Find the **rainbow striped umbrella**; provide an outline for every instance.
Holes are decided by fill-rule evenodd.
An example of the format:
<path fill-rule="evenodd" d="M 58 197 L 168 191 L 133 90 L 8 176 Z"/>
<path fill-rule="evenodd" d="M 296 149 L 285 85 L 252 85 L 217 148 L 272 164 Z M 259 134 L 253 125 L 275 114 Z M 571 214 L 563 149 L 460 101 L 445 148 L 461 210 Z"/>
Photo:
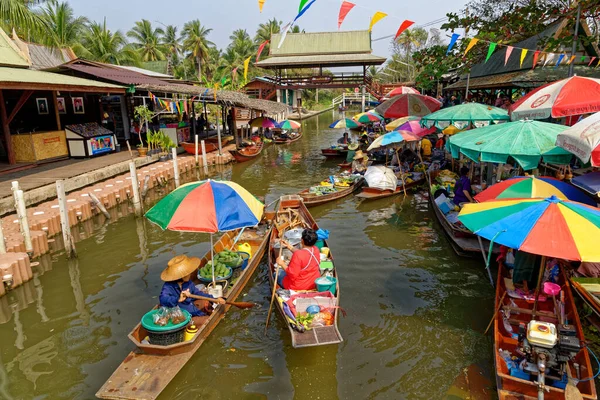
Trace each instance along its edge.
<path fill-rule="evenodd" d="M 210 180 L 185 184 L 174 190 L 161 200 L 145 214 L 146 218 L 164 229 L 175 231 L 215 233 L 221 231 L 228 231 L 257 225 L 261 220 L 265 206 L 245 189 L 236 183 L 228 181 L 216 181 Z"/>
<path fill-rule="evenodd" d="M 411 120 L 413 121 L 408 121 L 394 129 L 393 131 L 398 131 L 409 132 L 420 137 L 424 137 L 425 136 L 436 132 L 436 128 L 434 127 L 429 128 L 421 126 L 420 122 L 416 120 Z"/>
<path fill-rule="evenodd" d="M 514 249 L 522 250 L 529 253 L 580 261 L 600 262 L 600 247 L 597 239 L 600 234 L 600 209 L 576 202 L 561 200 L 554 195 L 544 199 L 509 199 L 466 204 L 458 217 L 465 226 L 479 236 Z"/>
<path fill-rule="evenodd" d="M 361 127 L 362 125 L 361 123 L 348 118 L 342 118 L 344 119 L 337 120 L 332 123 L 329 127 L 329 128 L 333 128 L 335 129 L 340 128 L 355 129 Z"/>
<path fill-rule="evenodd" d="M 252 127 L 259 128 L 273 128 L 277 127 L 277 122 L 273 119 L 269 117 L 258 117 L 249 121 L 249 125 Z"/>
<path fill-rule="evenodd" d="M 394 131 L 385 134 L 376 138 L 373 142 L 367 149 L 368 152 L 376 148 L 393 145 L 406 141 L 417 141 L 423 138 L 408 131 Z"/>
<path fill-rule="evenodd" d="M 382 121 L 383 117 L 377 113 L 373 111 L 369 111 L 367 112 L 359 113 L 353 117 L 353 120 L 357 121 L 364 124 L 369 123 Z"/>
<path fill-rule="evenodd" d="M 285 120 L 277 124 L 277 127 L 281 129 L 300 129 L 301 125 L 300 123 L 292 120 Z"/>
<path fill-rule="evenodd" d="M 509 179 L 493 185 L 476 195 L 475 199 L 480 202 L 494 200 L 524 198 L 544 198 L 554 196 L 562 200 L 571 200 L 590 205 L 595 207 L 595 202 L 576 187 L 570 184 L 551 177 L 520 176 Z"/>
<path fill-rule="evenodd" d="M 409 117 L 405 117 L 399 118 L 385 125 L 385 129 L 388 131 L 392 131 L 394 130 L 401 125 L 409 121 L 414 121 L 412 120 L 420 121 L 421 117 L 407 116 Z"/>
<path fill-rule="evenodd" d="M 429 96 L 418 94 L 404 94 L 390 99 L 377 106 L 375 110 L 386 118 L 398 118 L 408 116 L 417 116 L 422 117 L 440 109 L 442 104 L 437 100 Z"/>

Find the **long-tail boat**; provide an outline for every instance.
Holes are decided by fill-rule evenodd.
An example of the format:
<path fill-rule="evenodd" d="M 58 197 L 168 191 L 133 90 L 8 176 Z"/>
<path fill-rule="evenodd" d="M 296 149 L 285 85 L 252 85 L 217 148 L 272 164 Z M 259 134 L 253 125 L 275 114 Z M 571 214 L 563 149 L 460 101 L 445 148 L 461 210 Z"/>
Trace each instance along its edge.
<path fill-rule="evenodd" d="M 191 142 L 181 142 L 180 144 L 188 154 L 196 155 L 195 154 L 195 143 Z M 213 152 L 218 150 L 218 143 L 206 143 L 205 141 L 205 149 L 206 153 L 208 153 Z M 200 142 L 198 145 L 198 154 L 202 155 L 202 148 Z M 222 147 L 224 146 L 222 143 Z"/>
<path fill-rule="evenodd" d="M 324 307 L 330 307 L 334 317 L 331 325 L 316 327 L 305 329 L 286 312 L 284 308 L 289 310 L 289 306 L 279 294 L 275 294 L 275 304 L 286 324 L 290 333 L 293 347 L 298 348 L 341 343 L 343 339 L 339 331 L 338 326 L 340 292 L 339 279 L 336 283 L 335 295 L 331 297 L 307 297 L 318 292 L 306 292 L 304 301 L 298 297 L 295 301 L 295 310 L 302 313 L 309 304 L 318 304 Z M 298 195 L 281 196 L 276 216 L 268 252 L 269 278 L 272 291 L 274 285 L 280 288 L 274 278 L 275 272 L 275 262 L 280 253 L 279 244 L 279 235 L 284 233 L 285 229 L 284 224 L 288 227 L 296 227 L 295 224 L 288 225 L 284 216 L 292 217 L 287 222 L 297 221 L 298 227 L 318 230 L 319 228 L 312 216 Z M 334 263 L 333 276 L 338 279 L 337 271 Z M 328 243 L 324 241 L 325 247 Z"/>
<path fill-rule="evenodd" d="M 299 140 L 302 136 L 303 134 L 302 132 L 298 132 L 294 137 L 290 137 L 288 136 L 294 133 L 287 133 L 288 137 L 286 138 L 277 137 L 275 136 L 273 140 L 275 144 L 289 144 Z"/>
<path fill-rule="evenodd" d="M 303 200 L 305 207 L 311 207 L 321 205 L 347 196 L 353 193 L 362 187 L 363 183 L 364 183 L 362 179 L 354 182 L 348 186 L 334 186 L 335 192 L 324 194 L 311 193 L 310 188 L 301 191 L 298 194 Z"/>
<path fill-rule="evenodd" d="M 327 148 L 321 149 L 321 151 L 322 155 L 329 158 L 342 157 L 346 157 L 346 156 L 348 152 L 348 148 L 346 147 L 339 147 L 333 148 L 329 147 L 331 148 Z"/>
<path fill-rule="evenodd" d="M 165 388 L 190 359 L 222 319 L 231 306 L 227 304 L 219 304 L 203 325 L 198 327 L 198 331 L 192 340 L 166 346 L 147 344 L 143 342 L 149 333 L 138 323 L 128 335 L 136 348 L 127 355 L 124 360 L 95 395 L 99 398 L 106 399 L 156 399 Z M 238 239 L 239 243 L 249 243 L 252 249 L 252 254 L 246 268 L 235 270 L 232 279 L 236 279 L 235 283 L 225 290 L 224 297 L 229 301 L 234 301 L 242 291 L 257 268 L 265 252 L 271 233 L 271 228 L 264 222 L 256 228 L 246 228 Z M 213 250 L 215 254 L 226 249 L 232 250 L 240 231 L 226 232 L 214 245 Z M 212 259 L 209 250 L 201 260 L 200 268 Z"/>
<path fill-rule="evenodd" d="M 576 310 L 570 285 L 561 266 L 555 291 L 560 287 L 560 293 L 553 297 L 547 294 L 538 286 L 538 301 L 535 305 L 535 292 L 527 293 L 513 287 L 508 268 L 501 262 L 499 268 L 496 292 L 494 326 L 494 356 L 498 396 L 500 400 L 562 400 L 566 399 L 564 388 L 570 372 L 575 381 L 576 389 L 580 392 L 583 399 L 597 399 L 593 376 L 594 372 L 590 359 L 578 314 Z M 545 258 L 542 258 L 542 273 L 545 269 Z M 518 359 L 509 359 L 515 355 Z"/>
<path fill-rule="evenodd" d="M 398 182 L 399 184 L 395 190 L 387 189 L 382 189 L 365 186 L 363 186 L 362 191 L 355 196 L 366 200 L 375 200 L 389 197 L 398 195 L 404 193 L 404 190 L 417 186 L 424 182 L 425 178 L 422 178 L 402 185 L 400 181 Z"/>
<path fill-rule="evenodd" d="M 244 162 L 249 161 L 257 157 L 261 153 L 264 146 L 262 141 L 251 146 L 245 147 L 235 150 L 230 150 L 230 152 L 235 159 L 239 162 Z"/>
<path fill-rule="evenodd" d="M 570 279 L 572 287 L 588 306 L 593 310 L 594 314 L 590 315 L 588 319 L 600 330 L 600 278 L 578 277 L 572 277 Z"/>

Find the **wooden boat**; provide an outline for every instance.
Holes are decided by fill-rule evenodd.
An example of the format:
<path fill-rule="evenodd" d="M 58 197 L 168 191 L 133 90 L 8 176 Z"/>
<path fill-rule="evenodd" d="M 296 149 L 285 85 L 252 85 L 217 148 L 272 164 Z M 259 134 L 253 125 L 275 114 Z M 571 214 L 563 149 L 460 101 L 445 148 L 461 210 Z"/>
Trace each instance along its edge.
<path fill-rule="evenodd" d="M 195 143 L 185 142 L 181 142 L 180 144 L 188 154 L 196 155 L 195 154 Z M 213 152 L 218 150 L 218 143 L 206 143 L 205 141 L 205 147 L 206 153 L 208 153 Z M 202 153 L 202 148 L 200 143 L 199 141 L 198 148 L 198 154 L 201 155 Z M 224 146 L 222 143 L 222 147 Z"/>
<path fill-rule="evenodd" d="M 285 314 L 280 296 L 276 294 L 274 303 L 275 303 L 282 317 L 287 324 L 292 341 L 292 347 L 298 348 L 341 343 L 343 340 L 338 328 L 339 308 L 334 308 L 332 311 L 334 315 L 334 321 L 332 325 L 317 327 L 301 332 L 295 328 L 295 323 Z M 306 207 L 301 197 L 296 195 L 287 195 L 280 198 L 279 206 L 277 212 L 278 216 L 284 215 L 289 211 L 292 215 L 296 215 L 301 219 L 302 227 L 317 230 L 319 227 Z M 271 288 L 278 283 L 274 282 L 275 266 L 275 261 L 279 255 L 278 241 L 279 233 L 276 222 L 274 225 L 268 252 L 269 277 Z M 338 280 L 336 285 L 335 306 L 339 306 L 340 294 L 339 279 L 337 275 L 337 271 L 334 267 L 333 276 Z M 300 310 L 299 304 L 296 300 L 296 306 L 299 312 Z M 333 255 L 329 256 L 333 261 Z M 314 299 L 311 301 L 318 301 Z"/>
<path fill-rule="evenodd" d="M 522 338 L 515 338 L 514 334 L 519 334 L 519 324 L 526 326 L 532 320 L 553 323 L 558 331 L 562 313 L 556 308 L 552 297 L 546 296 L 543 302 L 541 296 L 534 315 L 534 302 L 521 298 L 512 290 L 507 292 L 507 284 L 513 284 L 508 269 L 500 262 L 498 276 L 495 305 L 494 336 L 494 356 L 498 396 L 500 400 L 538 400 L 538 378 L 537 367 L 529 376 L 510 371 L 505 360 L 500 353 L 500 349 L 508 351 L 511 355 L 518 355 L 522 358 L 524 348 Z M 544 348 L 529 339 L 528 347 L 533 350 L 525 351 L 529 356 L 527 361 L 535 365 L 537 354 L 547 354 L 547 360 L 552 360 L 560 350 L 562 356 L 566 355 L 572 376 L 581 380 L 576 386 L 584 399 L 597 399 L 593 376 L 594 372 L 587 349 L 583 347 L 575 349 L 571 344 L 562 344 L 563 336 L 559 336 L 558 344 L 550 348 Z M 564 298 L 564 315 L 574 336 L 568 343 L 580 344 L 585 342 L 581 324 L 576 310 L 570 285 L 562 270 L 558 282 L 561 287 Z M 548 400 L 565 400 L 565 390 L 552 384 L 567 376 L 563 365 L 547 361 L 544 379 L 546 390 L 541 398 Z M 505 326 L 503 313 L 497 311 L 501 308 L 505 311 L 511 310 L 507 323 L 511 325 L 512 335 Z M 528 373 L 533 368 L 528 367 Z M 557 297 L 557 304 L 561 303 Z"/>
<path fill-rule="evenodd" d="M 570 280 L 572 286 L 578 294 L 584 301 L 594 312 L 599 319 L 600 317 L 600 278 L 572 277 Z"/>
<path fill-rule="evenodd" d="M 322 155 L 326 157 L 346 157 L 348 150 L 347 148 L 323 148 L 325 149 L 321 149 Z"/>
<path fill-rule="evenodd" d="M 136 349 L 130 353 L 96 394 L 97 397 L 105 399 L 155 399 L 162 392 L 198 349 L 225 315 L 231 305 L 218 305 L 192 340 L 167 346 L 145 344 L 141 342 L 147 335 L 147 331 L 138 323 L 128 336 L 135 345 Z M 252 248 L 252 255 L 246 268 L 242 270 L 238 269 L 234 271 L 233 279 L 237 279 L 233 285 L 226 289 L 224 296 L 228 301 L 234 301 L 242 291 L 259 265 L 267 246 L 271 232 L 271 227 L 261 223 L 257 228 L 245 229 L 238 243 L 248 242 Z M 222 236 L 213 248 L 215 253 L 223 250 L 232 248 L 239 231 L 231 231 Z M 201 261 L 201 268 L 212 258 L 209 250 Z"/>
<path fill-rule="evenodd" d="M 299 140 L 303 135 L 302 132 L 298 132 L 298 133 L 295 137 L 291 138 L 286 138 L 274 137 L 273 141 L 274 141 L 275 144 L 289 144 Z"/>
<path fill-rule="evenodd" d="M 425 179 L 424 178 L 411 182 L 404 185 L 404 187 L 401 185 L 397 186 L 395 190 L 387 189 L 383 189 L 373 188 L 366 186 L 363 187 L 360 193 L 355 196 L 366 200 L 375 200 L 389 197 L 398 195 L 404 193 L 404 189 L 415 187 L 423 183 Z"/>
<path fill-rule="evenodd" d="M 351 185 L 346 187 L 336 186 L 337 191 L 332 193 L 321 195 L 310 193 L 310 189 L 306 189 L 298 193 L 298 194 L 303 200 L 305 206 L 310 207 L 319 205 L 345 197 L 353 193 L 360 188 L 363 184 L 363 180 L 358 180 Z"/>
<path fill-rule="evenodd" d="M 230 152 L 237 162 L 242 162 L 249 161 L 257 157 L 261 153 L 264 146 L 262 142 L 259 142 L 254 145 L 246 147 L 236 150 L 230 150 Z"/>
<path fill-rule="evenodd" d="M 338 167 L 343 170 L 350 170 L 352 166 L 352 162 L 343 162 L 345 163 L 338 164 Z"/>

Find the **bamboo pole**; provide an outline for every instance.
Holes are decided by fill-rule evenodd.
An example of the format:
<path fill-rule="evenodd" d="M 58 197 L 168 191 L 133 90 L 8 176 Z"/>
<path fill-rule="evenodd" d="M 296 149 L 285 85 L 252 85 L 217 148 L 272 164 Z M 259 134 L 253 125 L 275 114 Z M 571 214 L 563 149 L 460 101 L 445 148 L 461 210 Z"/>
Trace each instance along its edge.
<path fill-rule="evenodd" d="M 220 128 L 219 119 L 218 113 L 217 112 L 216 119 L 217 136 L 218 142 L 218 152 L 219 156 L 222 156 L 222 147 L 221 132 Z"/>
<path fill-rule="evenodd" d="M 396 154 L 398 162 L 400 169 L 400 174 L 403 186 L 404 197 L 406 197 L 407 193 L 406 192 L 405 182 L 402 169 L 402 165 L 401 165 L 399 153 L 397 147 L 396 149 Z"/>
<path fill-rule="evenodd" d="M 0 254 L 4 254 L 8 251 L 6 251 L 6 247 L 5 238 L 3 232 L 1 220 L 0 221 Z"/>
<path fill-rule="evenodd" d="M 198 139 L 198 135 L 195 135 L 195 163 L 197 167 L 199 165 L 198 160 L 198 144 L 199 146 Z"/>
<path fill-rule="evenodd" d="M 67 202 L 63 180 L 57 180 L 56 183 L 57 194 L 60 216 L 62 233 L 63 237 L 66 254 L 68 258 L 77 257 L 76 251 L 73 239 L 71 233 L 67 206 Z"/>
<path fill-rule="evenodd" d="M 91 192 L 88 192 L 88 195 L 92 201 L 92 202 L 97 209 L 108 219 L 112 218 L 104 206 L 99 200 L 95 194 Z"/>
<path fill-rule="evenodd" d="M 147 192 L 149 188 L 150 175 L 145 175 L 141 195 L 141 196 L 143 200 L 146 196 Z"/>
<path fill-rule="evenodd" d="M 31 255 L 33 252 L 33 248 L 27 215 L 23 192 L 22 190 L 16 190 L 14 193 L 16 201 L 15 206 L 20 224 L 21 230 L 22 235 L 23 235 L 26 252 Z"/>
<path fill-rule="evenodd" d="M 208 163 L 207 164 L 206 149 L 205 142 L 203 139 L 201 142 L 202 157 L 203 159 L 203 165 L 206 171 L 207 167 Z"/>
<path fill-rule="evenodd" d="M 129 163 L 132 188 L 133 201 L 134 211 L 136 216 L 142 216 L 142 206 L 140 198 L 139 185 L 136 168 L 134 161 Z"/>
<path fill-rule="evenodd" d="M 172 159 L 173 164 L 174 174 L 175 187 L 179 187 L 180 186 L 179 167 L 178 169 L 177 153 L 176 148 L 172 148 L 172 155 L 173 161 Z"/>

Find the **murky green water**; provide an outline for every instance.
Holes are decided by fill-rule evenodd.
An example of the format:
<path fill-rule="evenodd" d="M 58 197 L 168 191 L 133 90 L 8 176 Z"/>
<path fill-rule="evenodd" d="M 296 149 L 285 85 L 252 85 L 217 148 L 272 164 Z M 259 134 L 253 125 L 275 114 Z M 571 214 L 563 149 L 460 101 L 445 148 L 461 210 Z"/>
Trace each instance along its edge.
<path fill-rule="evenodd" d="M 361 204 L 354 196 L 312 210 L 320 226 L 331 231 L 330 243 L 341 280 L 341 302 L 348 315 L 340 321 L 340 330 L 346 342 L 338 346 L 294 350 L 278 314 L 265 337 L 264 326 L 270 294 L 264 264 L 244 291 L 244 300 L 257 302 L 261 306 L 251 311 L 232 310 L 162 395 L 161 399 L 263 399 L 442 399 L 465 368 L 475 363 L 485 379 L 491 379 L 491 339 L 482 335 L 493 310 L 493 293 L 479 259 L 465 260 L 454 255 L 425 200 L 418 194 Z M 63 255 L 46 256 L 37 269 L 36 279 L 0 299 L 0 399 L 90 399 L 133 347 L 126 335 L 144 313 L 156 303 L 161 286 L 159 274 L 174 253 L 203 254 L 209 247 L 207 235 L 161 232 L 156 226 L 129 216 L 114 223 L 96 226 L 89 238 L 77 243 L 79 259 L 68 262 Z M 304 122 L 304 139 L 289 146 L 269 146 L 258 160 L 225 168 L 215 176 L 234 180 L 270 203 L 280 195 L 297 192 L 337 170 L 335 162 L 323 161 L 319 149 L 335 141 L 342 132 L 328 129 L 332 114 L 323 114 Z"/>

